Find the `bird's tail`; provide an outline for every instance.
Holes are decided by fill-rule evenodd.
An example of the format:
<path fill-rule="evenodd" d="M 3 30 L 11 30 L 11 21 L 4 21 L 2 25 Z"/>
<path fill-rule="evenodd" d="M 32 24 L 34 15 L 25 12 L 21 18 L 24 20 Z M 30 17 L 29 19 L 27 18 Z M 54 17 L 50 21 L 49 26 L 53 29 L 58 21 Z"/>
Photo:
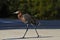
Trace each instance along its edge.
<path fill-rule="evenodd" d="M 32 22 L 31 25 L 36 26 L 40 26 L 41 23 L 36 21 L 37 22 Z"/>
<path fill-rule="evenodd" d="M 37 19 L 33 18 L 31 22 L 32 24 L 37 26 L 41 24 L 40 23 Z"/>

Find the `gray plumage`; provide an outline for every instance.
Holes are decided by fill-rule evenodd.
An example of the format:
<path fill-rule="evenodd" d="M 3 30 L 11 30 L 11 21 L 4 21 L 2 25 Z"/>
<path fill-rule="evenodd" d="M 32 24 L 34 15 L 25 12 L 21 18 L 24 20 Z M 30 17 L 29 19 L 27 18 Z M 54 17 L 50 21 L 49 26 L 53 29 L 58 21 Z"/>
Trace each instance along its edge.
<path fill-rule="evenodd" d="M 27 21 L 23 23 L 27 23 L 31 24 L 36 25 L 37 23 L 36 19 L 28 14 L 24 14 L 23 16 L 26 20 Z"/>

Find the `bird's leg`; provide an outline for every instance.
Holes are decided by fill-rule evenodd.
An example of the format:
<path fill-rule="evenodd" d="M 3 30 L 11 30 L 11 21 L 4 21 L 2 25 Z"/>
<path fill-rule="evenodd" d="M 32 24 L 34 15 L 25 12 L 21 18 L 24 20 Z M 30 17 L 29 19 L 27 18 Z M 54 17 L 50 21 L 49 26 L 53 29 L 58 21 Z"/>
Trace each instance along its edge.
<path fill-rule="evenodd" d="M 39 36 L 39 35 L 36 28 L 37 28 L 37 26 L 33 26 L 35 29 L 37 36 L 38 38 Z"/>
<path fill-rule="evenodd" d="M 27 24 L 27 28 L 25 33 L 24 34 L 23 38 L 24 38 L 28 30 L 28 25 L 30 24 Z"/>
<path fill-rule="evenodd" d="M 41 23 L 39 22 L 37 26 L 40 26 Z"/>
<path fill-rule="evenodd" d="M 37 37 L 39 37 L 39 35 L 36 28 L 38 27 L 36 25 L 35 30 L 37 34 Z"/>

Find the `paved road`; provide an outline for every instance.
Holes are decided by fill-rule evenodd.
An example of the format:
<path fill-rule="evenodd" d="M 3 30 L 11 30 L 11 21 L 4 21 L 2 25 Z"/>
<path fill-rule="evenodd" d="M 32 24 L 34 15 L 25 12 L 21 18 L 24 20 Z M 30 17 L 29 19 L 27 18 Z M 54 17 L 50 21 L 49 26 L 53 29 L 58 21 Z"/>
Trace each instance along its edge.
<path fill-rule="evenodd" d="M 23 39 L 22 37 L 25 31 L 25 29 L 16 29 L 12 30 L 0 30 L 0 40 L 60 40 L 60 29 L 38 29 L 38 32 L 40 36 L 38 39 L 34 29 L 29 29 L 29 30 L 26 35 L 25 37 L 27 37 Z"/>
<path fill-rule="evenodd" d="M 14 19 L 16 20 L 12 19 L 0 19 L 0 30 L 4 30 L 11 29 L 26 29 L 26 24 L 22 23 L 20 20 Z M 41 22 L 40 26 L 37 27 L 37 29 L 60 29 L 60 20 L 39 20 L 40 24 Z M 30 24 L 29 27 L 30 29 L 34 29 L 33 28 Z"/>

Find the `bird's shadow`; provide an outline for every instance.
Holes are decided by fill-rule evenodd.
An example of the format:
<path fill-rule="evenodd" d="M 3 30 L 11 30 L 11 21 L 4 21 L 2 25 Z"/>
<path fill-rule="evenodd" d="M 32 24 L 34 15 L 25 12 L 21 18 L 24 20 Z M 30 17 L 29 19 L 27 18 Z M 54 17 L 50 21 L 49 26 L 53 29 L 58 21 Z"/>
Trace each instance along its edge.
<path fill-rule="evenodd" d="M 40 36 L 38 37 L 27 37 L 21 38 L 23 37 L 17 38 L 12 38 L 2 39 L 5 40 L 13 40 L 22 39 L 26 39 L 37 38 L 50 38 L 54 36 Z"/>

